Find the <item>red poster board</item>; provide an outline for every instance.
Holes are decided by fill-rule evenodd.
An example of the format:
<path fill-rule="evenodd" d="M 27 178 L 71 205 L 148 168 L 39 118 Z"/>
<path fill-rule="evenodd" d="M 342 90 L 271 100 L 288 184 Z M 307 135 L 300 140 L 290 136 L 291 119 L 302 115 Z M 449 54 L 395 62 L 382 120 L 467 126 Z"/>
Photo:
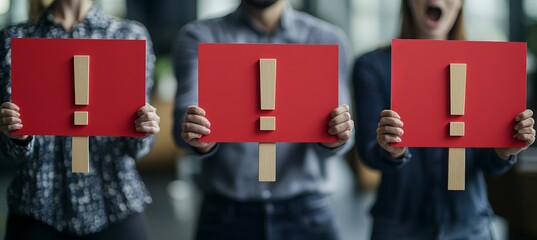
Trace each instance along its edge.
<path fill-rule="evenodd" d="M 12 102 L 19 106 L 23 125 L 21 130 L 12 132 L 16 135 L 48 135 L 71 136 L 141 136 L 145 135 L 135 131 L 134 123 L 137 110 L 145 104 L 145 86 L 146 72 L 145 40 L 107 40 L 85 39 L 54 39 L 20 38 L 11 40 L 12 80 Z M 89 106 L 75 106 L 73 55 L 90 55 L 89 74 Z M 73 121 L 74 111 L 88 111 L 88 126 L 74 126 Z"/>
<path fill-rule="evenodd" d="M 526 43 L 503 42 L 442 41 L 434 40 L 392 40 L 392 73 L 391 108 L 398 113 L 404 123 L 402 141 L 393 146 L 426 147 L 505 147 L 524 146 L 524 142 L 511 138 L 514 134 L 515 117 L 526 109 Z M 450 63 L 467 63 L 466 77 L 465 114 L 461 116 L 450 116 Z M 459 137 L 449 136 L 449 122 L 465 122 L 465 135 Z"/>
<path fill-rule="evenodd" d="M 262 44 L 199 44 L 199 106 L 207 112 L 206 116 L 211 123 L 211 134 L 202 138 L 201 141 L 216 142 L 336 142 L 337 137 L 327 134 L 331 111 L 338 106 L 338 45 Z M 261 58 L 277 59 L 276 74 L 275 110 L 266 111 L 260 109 L 260 80 L 259 62 Z M 276 116 L 276 131 L 259 131 L 259 120 L 260 116 Z"/>

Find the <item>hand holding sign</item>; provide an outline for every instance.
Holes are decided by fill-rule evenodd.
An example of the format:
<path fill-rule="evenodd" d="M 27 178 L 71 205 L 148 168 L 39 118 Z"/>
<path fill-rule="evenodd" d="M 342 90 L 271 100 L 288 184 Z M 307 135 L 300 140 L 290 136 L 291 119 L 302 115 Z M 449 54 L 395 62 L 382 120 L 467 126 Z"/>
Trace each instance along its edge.
<path fill-rule="evenodd" d="M 3 102 L 0 108 L 0 131 L 10 138 L 18 140 L 25 140 L 30 136 L 26 135 L 16 136 L 11 134 L 11 131 L 19 130 L 23 127 L 19 112 L 20 108 L 15 104 L 10 102 Z"/>
<path fill-rule="evenodd" d="M 352 136 L 352 132 L 354 128 L 354 122 L 351 117 L 350 111 L 350 107 L 346 104 L 342 104 L 334 109 L 330 114 L 331 118 L 328 124 L 329 129 L 328 130 L 328 134 L 337 136 L 338 142 L 321 142 L 322 145 L 328 148 L 335 148 L 340 146 L 347 142 Z"/>
<path fill-rule="evenodd" d="M 214 142 L 200 142 L 199 139 L 204 135 L 210 134 L 210 129 L 209 129 L 211 125 L 209 121 L 205 116 L 206 114 L 204 110 L 196 106 L 189 106 L 186 111 L 185 117 L 183 121 L 182 126 L 181 136 L 183 140 L 203 153 L 209 152 L 213 148 L 215 144 Z"/>
<path fill-rule="evenodd" d="M 399 114 L 394 111 L 390 110 L 382 110 L 379 122 L 377 129 L 377 141 L 380 146 L 388 152 L 393 158 L 397 158 L 401 157 L 406 149 L 405 147 L 399 147 L 393 146 L 390 144 L 400 142 L 403 140 L 401 138 L 404 133 L 403 127 L 404 125 Z"/>
<path fill-rule="evenodd" d="M 536 132 L 534 126 L 535 121 L 533 118 L 533 111 L 528 109 L 521 113 L 515 118 L 516 124 L 513 129 L 517 130 L 513 136 L 513 139 L 517 139 L 526 143 L 527 144 L 523 147 L 500 148 L 496 148 L 497 155 L 503 159 L 507 159 L 511 155 L 517 154 L 524 150 L 535 142 L 535 138 Z"/>

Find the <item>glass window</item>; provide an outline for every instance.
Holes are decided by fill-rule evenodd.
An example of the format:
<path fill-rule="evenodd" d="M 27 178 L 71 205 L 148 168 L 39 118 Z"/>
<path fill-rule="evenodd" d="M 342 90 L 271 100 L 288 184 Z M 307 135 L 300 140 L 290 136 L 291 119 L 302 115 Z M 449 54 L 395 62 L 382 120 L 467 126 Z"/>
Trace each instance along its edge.
<path fill-rule="evenodd" d="M 508 40 L 509 26 L 509 8 L 508 1 L 502 0 L 490 0 L 485 3 L 482 1 L 465 1 L 465 18 L 467 30 L 467 35 L 470 40 L 493 40 L 506 41 Z"/>
<path fill-rule="evenodd" d="M 239 0 L 198 0 L 197 4 L 197 15 L 198 19 L 204 19 L 222 16 L 233 11 L 237 7 L 240 2 Z"/>

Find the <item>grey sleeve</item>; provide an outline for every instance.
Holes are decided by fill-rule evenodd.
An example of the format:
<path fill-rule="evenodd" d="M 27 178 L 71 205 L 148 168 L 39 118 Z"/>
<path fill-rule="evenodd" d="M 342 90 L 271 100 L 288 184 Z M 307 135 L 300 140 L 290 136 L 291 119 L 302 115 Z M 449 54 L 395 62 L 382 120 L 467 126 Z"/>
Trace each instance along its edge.
<path fill-rule="evenodd" d="M 177 80 L 177 86 L 173 112 L 173 134 L 172 134 L 177 145 L 183 148 L 191 150 L 195 153 L 197 153 L 190 145 L 182 140 L 181 135 L 182 125 L 186 110 L 191 105 L 198 105 L 198 43 L 201 42 L 201 35 L 193 24 L 188 24 L 180 30 L 176 39 L 172 52 L 174 72 Z"/>
<path fill-rule="evenodd" d="M 338 100 L 339 104 L 345 104 L 349 105 L 352 117 L 352 107 L 350 89 L 349 69 L 352 52 L 349 46 L 349 42 L 344 32 L 340 29 L 336 27 L 335 31 L 330 34 L 324 34 L 322 43 L 331 44 L 337 44 L 338 46 L 339 65 L 338 80 Z M 354 136 L 350 136 L 352 137 L 344 144 L 338 148 L 330 149 L 317 144 L 314 148 L 317 153 L 324 157 L 337 156 L 342 155 L 349 151 L 354 146 Z M 353 135 L 356 133 L 353 129 Z"/>

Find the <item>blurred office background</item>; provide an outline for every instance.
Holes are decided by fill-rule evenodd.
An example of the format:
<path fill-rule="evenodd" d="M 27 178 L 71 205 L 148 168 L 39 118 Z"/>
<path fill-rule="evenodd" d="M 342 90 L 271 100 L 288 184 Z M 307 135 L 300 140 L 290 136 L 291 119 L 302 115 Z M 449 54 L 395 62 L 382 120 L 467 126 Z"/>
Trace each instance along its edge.
<path fill-rule="evenodd" d="M 191 239 L 196 222 L 200 195 L 192 179 L 198 166 L 184 151 L 176 148 L 171 137 L 171 113 L 175 84 L 170 58 L 170 53 L 177 31 L 188 21 L 219 16 L 233 11 L 241 1 L 235 0 L 95 0 L 105 11 L 115 16 L 138 20 L 149 29 L 157 53 L 156 84 L 151 103 L 158 108 L 161 116 L 161 131 L 157 136 L 153 152 L 138 163 L 141 174 L 154 200 L 146 212 L 153 239 Z M 528 108 L 536 109 L 537 80 L 535 56 L 537 52 L 537 0 L 466 0 L 464 4 L 468 35 L 471 40 L 528 41 L 527 64 Z M 400 0 L 290 0 L 293 6 L 339 26 L 348 34 L 355 57 L 381 46 L 388 45 L 393 37 L 398 36 Z M 498 216 L 494 223 L 496 239 L 537 239 L 537 149 L 530 149 L 521 156 L 518 165 L 504 176 L 489 178 L 489 197 Z M 374 191 L 380 175 L 364 167 L 352 153 L 344 159 L 332 159 L 329 163 L 329 181 L 333 189 L 332 197 L 335 204 L 337 220 L 343 239 L 368 239 L 371 225 L 369 209 L 374 199 Z M 0 0 L 0 27 L 27 20 L 27 0 Z M 5 192 L 16 166 L 0 159 L 0 237 L 4 236 L 7 211 Z"/>

